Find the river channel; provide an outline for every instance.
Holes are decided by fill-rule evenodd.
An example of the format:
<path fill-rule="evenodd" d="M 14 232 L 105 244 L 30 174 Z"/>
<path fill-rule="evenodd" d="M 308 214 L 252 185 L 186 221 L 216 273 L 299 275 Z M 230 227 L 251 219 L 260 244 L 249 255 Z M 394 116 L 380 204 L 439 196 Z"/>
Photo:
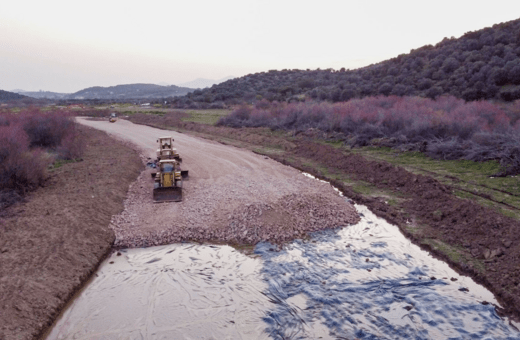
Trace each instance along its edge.
<path fill-rule="evenodd" d="M 459 275 L 446 264 L 434 258 L 405 238 L 396 227 L 377 217 L 365 207 L 356 205 L 362 221 L 354 225 L 340 229 L 314 233 L 309 240 L 297 240 L 280 248 L 267 243 L 257 244 L 253 255 L 246 255 L 228 246 L 185 244 L 122 250 L 106 259 L 90 282 L 64 312 L 46 339 L 520 339 L 520 333 L 513 322 L 498 316 L 493 305 L 499 305 L 491 293 L 468 277 Z"/>

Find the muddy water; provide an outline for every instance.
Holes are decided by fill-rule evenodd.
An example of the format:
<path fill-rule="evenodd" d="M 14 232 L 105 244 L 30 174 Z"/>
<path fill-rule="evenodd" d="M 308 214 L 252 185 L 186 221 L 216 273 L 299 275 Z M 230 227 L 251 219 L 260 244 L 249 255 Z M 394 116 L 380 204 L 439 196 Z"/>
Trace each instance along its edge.
<path fill-rule="evenodd" d="M 257 339 L 266 338 L 262 319 L 269 304 L 268 299 L 263 293 L 268 287 L 261 279 L 261 260 L 243 255 L 229 246 L 205 246 L 182 244 L 147 248 L 123 250 L 118 257 L 116 252 L 104 262 L 91 282 L 65 312 L 49 335 L 48 339 L 238 339 Z"/>
<path fill-rule="evenodd" d="M 316 233 L 307 241 L 298 240 L 279 250 L 267 243 L 257 245 L 254 257 L 247 256 L 230 247 L 182 244 L 121 251 L 121 255 L 114 254 L 104 262 L 92 281 L 64 313 L 47 339 L 354 339 L 520 339 L 520 334 L 513 325 L 496 314 L 493 304 L 498 304 L 491 293 L 468 278 L 457 274 L 444 263 L 433 258 L 403 237 L 398 228 L 375 216 L 365 206 L 355 206 L 363 218 L 358 224 L 346 228 Z"/>
<path fill-rule="evenodd" d="M 435 259 L 405 239 L 395 227 L 376 217 L 364 206 L 355 206 L 364 218 L 357 225 L 339 230 L 315 233 L 310 242 L 295 241 L 279 252 L 272 252 L 270 244 L 258 244 L 255 252 L 263 257 L 262 273 L 269 285 L 266 294 L 275 304 L 264 318 L 267 324 L 267 331 L 274 339 L 315 339 L 320 338 L 401 339 L 405 338 L 424 339 L 520 339 L 520 334 L 504 320 L 497 316 L 493 304 L 497 304 L 492 294 L 469 278 L 457 274 L 444 263 Z"/>

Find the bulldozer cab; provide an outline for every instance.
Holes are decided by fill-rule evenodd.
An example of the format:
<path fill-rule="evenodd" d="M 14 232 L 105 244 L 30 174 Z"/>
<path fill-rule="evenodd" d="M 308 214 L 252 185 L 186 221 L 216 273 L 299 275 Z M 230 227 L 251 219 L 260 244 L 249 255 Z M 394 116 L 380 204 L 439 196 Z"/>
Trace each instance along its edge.
<path fill-rule="evenodd" d="M 174 139 L 170 136 L 164 136 L 166 137 L 161 137 L 157 139 L 157 143 L 159 143 L 159 147 L 157 150 L 157 156 L 158 160 L 167 159 L 171 159 L 171 158 L 175 159 L 180 162 L 182 162 L 182 158 L 179 155 L 176 149 L 177 148 L 173 148 L 173 143 Z"/>
<path fill-rule="evenodd" d="M 160 149 L 170 149 L 172 146 L 173 138 L 171 137 L 160 137 L 158 140 L 160 147 Z"/>
<path fill-rule="evenodd" d="M 174 172 L 175 168 L 175 164 L 172 162 L 166 162 L 163 160 L 162 162 L 161 160 L 160 166 L 161 172 L 170 173 Z"/>

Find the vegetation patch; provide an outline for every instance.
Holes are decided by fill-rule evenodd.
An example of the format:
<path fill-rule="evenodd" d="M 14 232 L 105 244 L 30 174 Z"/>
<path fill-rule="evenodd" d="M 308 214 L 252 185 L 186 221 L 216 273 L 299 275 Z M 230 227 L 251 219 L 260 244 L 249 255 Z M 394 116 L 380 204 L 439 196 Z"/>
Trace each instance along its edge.
<path fill-rule="evenodd" d="M 423 239 L 422 243 L 430 245 L 434 249 L 441 252 L 447 256 L 455 263 L 466 263 L 466 253 L 463 248 L 449 245 L 437 239 L 425 238 L 427 239 Z"/>
<path fill-rule="evenodd" d="M 311 70 L 288 69 L 260 72 L 233 79 L 205 89 L 192 91 L 185 96 L 173 99 L 174 105 L 179 108 L 209 108 L 213 106 L 230 105 L 263 100 L 285 102 L 299 102 L 311 99 L 318 101 L 340 102 L 373 96 L 413 96 L 433 99 L 443 95 L 449 95 L 468 101 L 474 101 L 487 99 L 512 101 L 520 99 L 520 51 L 518 36 L 520 29 L 520 19 L 498 24 L 476 31 L 466 33 L 459 38 L 446 38 L 434 45 L 426 45 L 382 62 L 353 70 L 340 69 L 336 70 L 331 68 Z"/>
<path fill-rule="evenodd" d="M 182 121 L 187 122 L 191 122 L 210 125 L 215 125 L 221 118 L 226 116 L 230 114 L 232 110 L 218 109 L 212 110 L 187 110 L 183 111 L 190 116 L 182 118 Z"/>
<path fill-rule="evenodd" d="M 0 207 L 3 209 L 19 200 L 28 192 L 33 190 L 42 185 L 47 178 L 47 169 L 55 160 L 64 161 L 76 159 L 81 157 L 85 147 L 84 142 L 76 130 L 76 124 L 70 111 L 43 111 L 36 108 L 29 108 L 16 113 L 6 110 L 0 111 Z"/>
<path fill-rule="evenodd" d="M 63 166 L 64 165 L 71 163 L 74 163 L 80 160 L 78 159 L 66 160 L 58 159 L 60 160 L 56 160 L 50 167 L 51 170 L 57 169 Z"/>
<path fill-rule="evenodd" d="M 462 160 L 478 162 L 499 161 L 494 168 L 492 163 L 486 163 L 495 169 L 494 176 L 514 175 L 520 173 L 520 125 L 498 106 L 488 102 L 475 102 L 467 103 L 453 97 L 442 97 L 437 100 L 413 97 L 381 96 L 352 100 L 348 102 L 335 104 L 311 102 L 301 103 L 270 103 L 266 101 L 256 103 L 255 106 L 240 106 L 229 115 L 220 119 L 217 124 L 232 127 L 268 127 L 274 130 L 294 131 L 305 136 L 312 134 L 323 139 L 332 139 L 334 144 L 341 140 L 350 147 L 378 146 L 389 147 L 398 151 L 419 151 L 434 159 L 447 160 Z M 467 161 L 464 166 L 471 166 Z"/>

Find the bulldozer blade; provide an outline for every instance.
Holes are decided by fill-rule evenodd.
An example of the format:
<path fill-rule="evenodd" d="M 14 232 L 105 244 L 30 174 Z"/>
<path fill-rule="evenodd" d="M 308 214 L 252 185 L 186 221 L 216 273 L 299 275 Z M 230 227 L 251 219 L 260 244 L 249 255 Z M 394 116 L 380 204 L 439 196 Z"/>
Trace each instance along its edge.
<path fill-rule="evenodd" d="M 161 188 L 157 188 L 153 189 L 153 200 L 155 203 L 166 202 L 175 202 L 182 201 L 182 188 L 178 187 L 159 187 Z"/>
<path fill-rule="evenodd" d="M 188 179 L 189 177 L 188 170 L 181 170 L 181 175 L 182 179 Z"/>

